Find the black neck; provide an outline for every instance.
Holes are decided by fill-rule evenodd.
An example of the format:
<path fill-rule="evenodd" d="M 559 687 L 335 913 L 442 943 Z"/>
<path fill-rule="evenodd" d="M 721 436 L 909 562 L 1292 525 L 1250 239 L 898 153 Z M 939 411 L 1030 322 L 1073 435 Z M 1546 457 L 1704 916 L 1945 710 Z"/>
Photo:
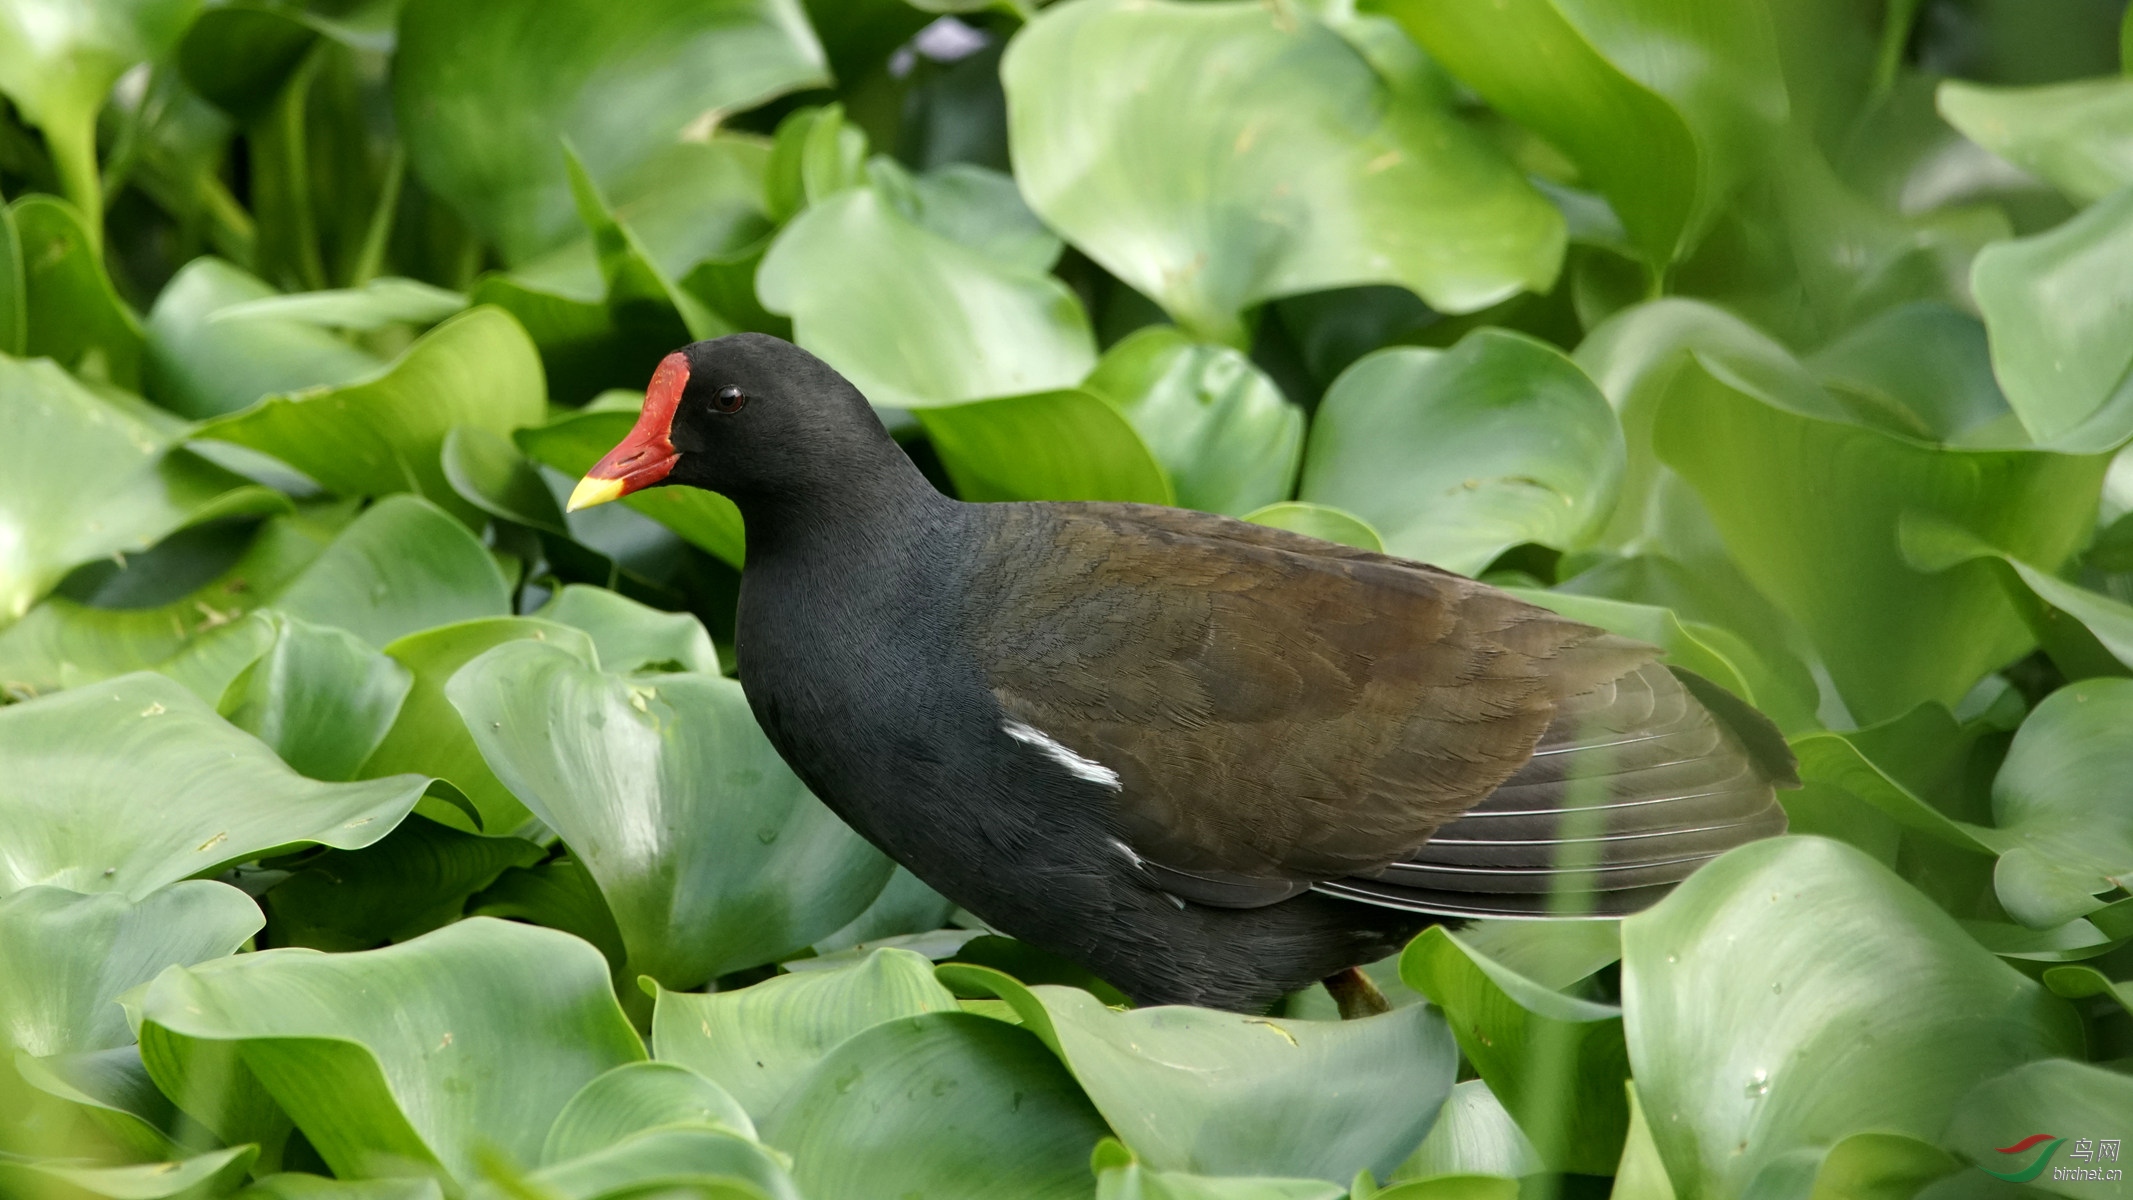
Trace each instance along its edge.
<path fill-rule="evenodd" d="M 898 446 L 884 435 L 880 452 L 857 455 L 839 465 L 834 479 L 816 480 L 771 491 L 737 491 L 731 494 L 745 521 L 747 559 L 751 563 L 796 553 L 839 552 L 855 546 L 876 547 L 932 527 L 956 505 L 931 484 Z"/>

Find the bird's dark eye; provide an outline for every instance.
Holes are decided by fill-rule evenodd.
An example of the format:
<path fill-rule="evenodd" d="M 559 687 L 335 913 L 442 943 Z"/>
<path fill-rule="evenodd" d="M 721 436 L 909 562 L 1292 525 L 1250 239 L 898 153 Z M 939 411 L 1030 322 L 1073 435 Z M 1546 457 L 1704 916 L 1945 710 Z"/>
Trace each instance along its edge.
<path fill-rule="evenodd" d="M 712 399 L 711 404 L 715 411 L 729 414 L 740 410 L 746 403 L 746 395 L 738 386 L 728 385 L 717 390 Z"/>

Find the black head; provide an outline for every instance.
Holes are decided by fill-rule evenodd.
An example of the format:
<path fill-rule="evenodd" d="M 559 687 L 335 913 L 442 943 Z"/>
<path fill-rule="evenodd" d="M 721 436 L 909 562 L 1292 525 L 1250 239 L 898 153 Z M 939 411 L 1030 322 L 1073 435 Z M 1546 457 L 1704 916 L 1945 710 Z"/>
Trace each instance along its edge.
<path fill-rule="evenodd" d="M 831 367 L 803 349 L 768 334 L 744 333 L 693 343 L 663 360 L 656 370 L 639 419 L 629 435 L 587 473 L 570 500 L 573 509 L 612 500 L 647 487 L 682 484 L 718 491 L 739 500 L 769 499 L 850 485 L 887 461 L 908 470 L 908 463 L 862 394 Z"/>

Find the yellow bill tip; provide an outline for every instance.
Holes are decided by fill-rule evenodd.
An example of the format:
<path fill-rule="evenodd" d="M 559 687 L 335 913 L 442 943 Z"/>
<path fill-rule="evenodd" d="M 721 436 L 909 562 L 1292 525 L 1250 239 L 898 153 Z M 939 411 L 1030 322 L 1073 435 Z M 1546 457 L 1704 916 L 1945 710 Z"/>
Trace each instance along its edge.
<path fill-rule="evenodd" d="M 624 482 L 619 479 L 598 478 L 589 475 L 582 478 L 576 485 L 567 502 L 566 511 L 575 511 L 615 500 L 624 494 Z"/>

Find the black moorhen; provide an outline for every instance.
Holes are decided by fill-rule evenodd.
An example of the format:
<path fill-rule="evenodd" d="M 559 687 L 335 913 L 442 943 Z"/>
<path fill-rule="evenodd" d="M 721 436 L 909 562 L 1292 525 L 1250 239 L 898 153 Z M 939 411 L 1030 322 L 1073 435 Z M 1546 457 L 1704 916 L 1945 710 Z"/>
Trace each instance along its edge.
<path fill-rule="evenodd" d="M 1638 910 L 1721 851 L 1786 828 L 1773 787 L 1796 785 L 1792 756 L 1774 725 L 1716 685 L 1658 664 L 1656 651 L 1427 565 L 1204 513 L 1120 503 L 962 503 L 939 494 L 893 441 L 860 391 L 819 359 L 773 336 L 738 334 L 693 344 L 659 364 L 635 429 L 578 484 L 572 509 L 659 485 L 687 484 L 727 494 L 745 514 L 747 559 L 737 616 L 740 678 L 760 725 L 803 781 L 853 827 L 940 892 L 1006 933 L 1080 962 L 1142 1003 L 1188 1003 L 1245 1011 L 1384 955 L 1436 917 L 1610 915 Z"/>

